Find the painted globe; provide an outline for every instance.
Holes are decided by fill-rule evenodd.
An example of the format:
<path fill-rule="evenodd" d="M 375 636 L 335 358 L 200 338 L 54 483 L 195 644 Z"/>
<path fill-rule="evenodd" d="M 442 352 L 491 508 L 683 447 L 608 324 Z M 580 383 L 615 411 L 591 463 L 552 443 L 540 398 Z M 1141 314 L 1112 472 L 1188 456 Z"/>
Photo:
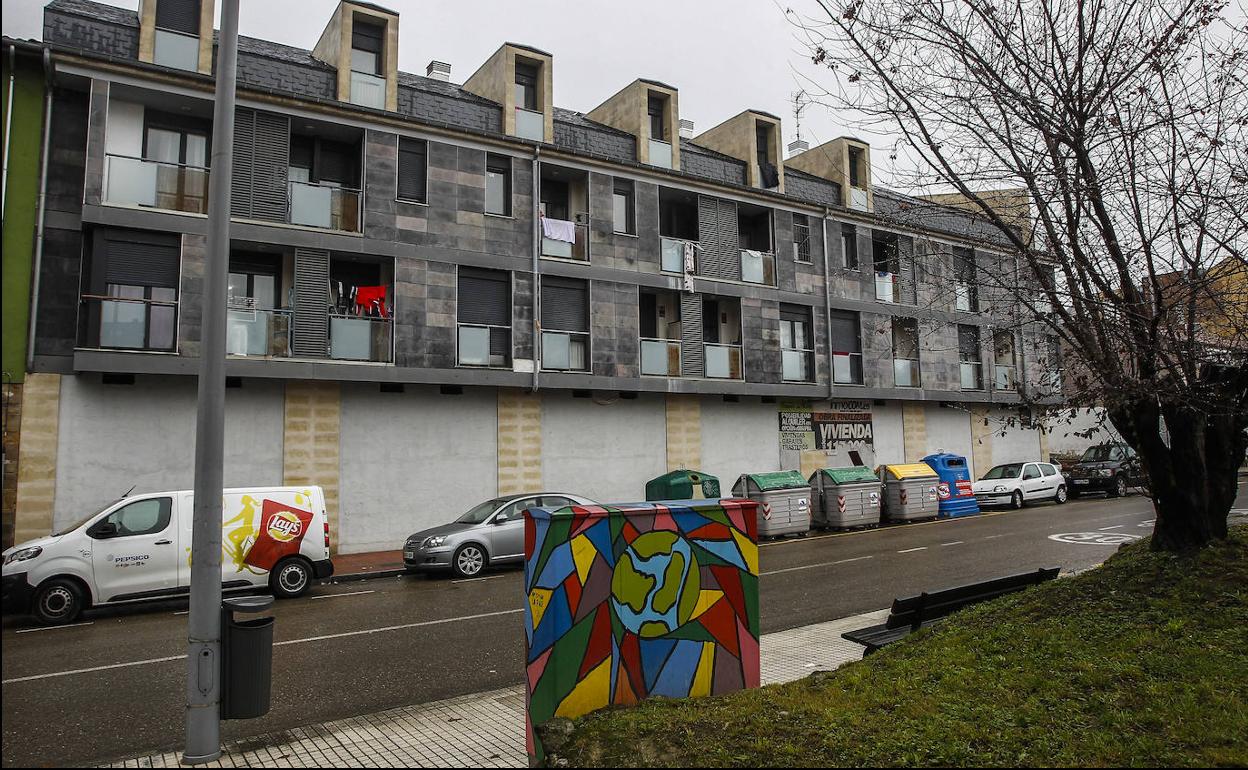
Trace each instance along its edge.
<path fill-rule="evenodd" d="M 613 572 L 612 585 L 612 606 L 624 627 L 643 638 L 661 637 L 688 622 L 696 606 L 700 590 L 699 569 L 688 542 L 676 532 L 655 531 L 639 535 L 619 558 Z"/>

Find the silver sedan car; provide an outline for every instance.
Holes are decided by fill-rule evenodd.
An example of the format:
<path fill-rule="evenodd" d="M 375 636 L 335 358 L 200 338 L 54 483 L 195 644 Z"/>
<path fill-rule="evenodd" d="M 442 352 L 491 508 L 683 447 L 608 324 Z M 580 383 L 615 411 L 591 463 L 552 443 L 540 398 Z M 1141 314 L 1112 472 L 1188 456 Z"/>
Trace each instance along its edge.
<path fill-rule="evenodd" d="M 479 504 L 451 523 L 417 532 L 408 537 L 403 548 L 404 564 L 410 572 L 449 570 L 459 577 L 475 577 L 488 566 L 522 562 L 524 558 L 524 510 L 530 507 L 563 507 L 569 505 L 597 505 L 594 501 L 584 497 L 565 493 L 531 493 L 496 498 Z"/>

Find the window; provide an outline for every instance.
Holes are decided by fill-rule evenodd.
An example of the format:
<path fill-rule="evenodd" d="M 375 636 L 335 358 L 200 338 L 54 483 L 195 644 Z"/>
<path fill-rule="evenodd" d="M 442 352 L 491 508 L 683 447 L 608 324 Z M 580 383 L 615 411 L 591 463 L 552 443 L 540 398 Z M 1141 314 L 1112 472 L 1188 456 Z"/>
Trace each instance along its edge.
<path fill-rule="evenodd" d="M 957 325 L 958 334 L 961 388 L 965 390 L 981 390 L 983 386 L 982 362 L 980 340 L 980 332 L 978 327 L 969 325 Z"/>
<path fill-rule="evenodd" d="M 424 141 L 401 137 L 399 143 L 397 190 L 397 197 L 402 200 L 423 203 L 427 203 L 427 145 Z"/>
<path fill-rule="evenodd" d="M 92 242 L 91 273 L 88 293 L 84 294 L 86 333 L 87 346 L 135 350 L 172 351 L 176 346 L 177 306 L 180 266 L 180 237 L 137 231 L 102 229 L 96 231 Z"/>
<path fill-rule="evenodd" d="M 157 208 L 206 214 L 208 185 L 207 170 L 210 144 L 208 129 L 197 121 L 162 114 L 155 111 L 147 111 L 142 153 L 147 174 L 155 174 L 155 190 L 149 187 L 144 202 L 150 202 Z M 127 168 L 123 161 L 116 161 L 119 165 L 110 165 L 110 175 L 114 173 L 125 175 Z"/>
<path fill-rule="evenodd" d="M 811 308 L 781 304 L 780 309 L 780 322 L 783 380 L 788 381 L 809 382 L 814 380 L 814 343 L 810 324 Z"/>
<path fill-rule="evenodd" d="M 199 56 L 200 0 L 163 0 L 156 5 L 153 47 L 153 63 L 195 72 L 198 67 Z"/>
<path fill-rule="evenodd" d="M 810 229 L 808 215 L 800 214 L 793 214 L 794 260 L 800 262 L 811 263 L 810 244 Z"/>
<path fill-rule="evenodd" d="M 666 140 L 666 135 L 664 115 L 666 99 L 661 96 L 649 95 L 647 103 L 647 108 L 649 123 L 649 135 L 650 139 L 662 141 Z"/>
<path fill-rule="evenodd" d="M 537 64 L 523 61 L 517 58 L 515 64 L 515 106 L 521 108 L 537 112 L 537 90 L 538 68 Z"/>
<path fill-rule="evenodd" d="M 993 336 L 994 361 L 993 386 L 995 390 L 1011 391 L 1015 389 L 1015 383 L 1016 379 L 1014 337 L 1011 331 L 996 331 Z"/>
<path fill-rule="evenodd" d="M 246 356 L 289 356 L 290 310 L 281 310 L 281 260 L 269 254 L 231 254 L 227 295 L 227 354 Z"/>
<path fill-rule="evenodd" d="M 354 18 L 352 28 L 352 46 L 350 60 L 351 71 L 369 75 L 378 76 L 382 75 L 381 62 L 382 42 L 384 38 L 384 25 L 366 21 L 357 15 Z"/>
<path fill-rule="evenodd" d="M 157 534 L 168 528 L 171 518 L 171 498 L 166 497 L 136 501 L 120 508 L 99 521 L 90 528 L 88 535 L 95 539 L 107 539 L 133 536 Z"/>
<path fill-rule="evenodd" d="M 842 225 L 841 230 L 842 252 L 842 266 L 846 269 L 855 270 L 859 269 L 859 265 L 857 247 L 857 236 L 856 227 L 852 225 Z"/>
<path fill-rule="evenodd" d="M 485 203 L 486 213 L 504 216 L 511 216 L 512 209 L 511 200 L 511 161 L 507 156 L 488 155 L 486 173 L 486 196 Z"/>
<path fill-rule="evenodd" d="M 621 179 L 614 180 L 613 205 L 614 230 L 618 233 L 635 234 L 636 230 L 635 226 L 634 195 L 635 190 L 633 181 Z"/>
<path fill-rule="evenodd" d="M 919 387 L 921 383 L 919 339 L 916 319 L 894 318 L 892 322 L 892 333 L 895 385 L 899 387 Z"/>
<path fill-rule="evenodd" d="M 1040 467 L 1044 476 L 1053 476 L 1057 475 L 1057 470 L 1053 465 L 1049 464 L 1040 464 Z"/>
<path fill-rule="evenodd" d="M 1062 356 L 1060 339 L 1054 335 L 1047 338 L 1046 349 L 1045 370 L 1042 382 L 1042 388 L 1047 391 L 1047 395 L 1059 394 L 1062 389 Z"/>
<path fill-rule="evenodd" d="M 511 363 L 511 278 L 509 273 L 503 271 L 461 267 L 458 276 L 457 303 L 458 325 L 458 361 L 460 365 L 473 366 L 508 367 Z"/>
<path fill-rule="evenodd" d="M 768 162 L 768 151 L 769 137 L 768 126 L 760 122 L 756 122 L 756 158 L 760 171 Z"/>
<path fill-rule="evenodd" d="M 1041 477 L 1041 473 L 1036 464 L 1030 463 L 1025 466 L 1022 478 L 1026 480 L 1036 479 Z"/>
<path fill-rule="evenodd" d="M 863 384 L 863 372 L 859 316 L 855 312 L 832 310 L 830 317 L 830 339 L 834 382 L 838 384 Z"/>
<path fill-rule="evenodd" d="M 541 357 L 542 368 L 550 370 L 589 371 L 589 316 L 588 285 L 586 281 L 545 275 L 541 280 L 541 324 L 542 328 Z"/>
<path fill-rule="evenodd" d="M 978 312 L 978 303 L 975 253 L 971 248 L 953 247 L 953 264 L 955 279 L 955 309 L 959 311 L 972 312 Z"/>
<path fill-rule="evenodd" d="M 863 152 L 861 148 L 850 146 L 848 151 L 850 186 L 857 188 L 862 188 L 862 170 Z"/>

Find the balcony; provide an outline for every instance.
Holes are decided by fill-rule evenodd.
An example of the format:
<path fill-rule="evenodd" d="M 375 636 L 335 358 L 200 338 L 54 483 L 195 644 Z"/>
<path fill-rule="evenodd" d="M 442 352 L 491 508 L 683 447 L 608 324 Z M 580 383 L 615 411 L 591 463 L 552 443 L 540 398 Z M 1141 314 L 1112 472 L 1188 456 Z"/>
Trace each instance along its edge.
<path fill-rule="evenodd" d="M 919 387 L 921 383 L 920 370 L 920 361 L 916 359 L 894 358 L 894 379 L 896 387 Z"/>
<path fill-rule="evenodd" d="M 498 368 L 510 366 L 511 332 L 510 327 L 479 324 L 466 324 L 460 323 L 458 329 L 458 363 L 462 366 L 493 367 Z"/>
<path fill-rule="evenodd" d="M 150 289 L 155 296 L 144 296 L 143 287 L 119 287 L 115 294 L 106 296 L 86 294 L 81 297 L 85 310 L 81 319 L 86 325 L 80 338 L 85 346 L 109 349 L 145 351 L 175 351 L 178 307 L 175 289 Z"/>
<path fill-rule="evenodd" d="M 360 211 L 361 195 L 359 190 L 331 185 L 291 181 L 289 185 L 290 193 L 289 199 L 288 222 L 292 224 L 349 232 L 360 232 Z"/>
<path fill-rule="evenodd" d="M 542 256 L 587 261 L 589 260 L 588 237 L 588 225 L 564 220 L 555 220 L 544 216 L 544 221 L 554 223 L 561 227 L 571 227 L 574 231 L 575 242 L 542 236 Z"/>
<path fill-rule="evenodd" d="M 833 381 L 837 384 L 844 384 L 859 385 L 863 384 L 863 358 L 861 353 L 842 353 L 832 352 Z"/>
<path fill-rule="evenodd" d="M 390 318 L 366 317 L 331 313 L 329 317 L 329 355 L 331 359 L 387 363 L 393 361 L 393 346 L 392 323 Z"/>
<path fill-rule="evenodd" d="M 672 169 L 672 144 L 658 140 L 650 139 L 648 147 L 648 161 L 649 165 L 661 168 Z"/>
<path fill-rule="evenodd" d="M 386 101 L 386 78 L 362 72 L 351 71 L 349 99 L 350 103 L 360 106 L 377 109 L 385 109 Z"/>
<path fill-rule="evenodd" d="M 231 304 L 227 310 L 227 355 L 243 357 L 272 358 L 284 358 L 291 356 L 291 326 L 292 312 L 288 310 L 263 310 L 241 304 Z"/>
<path fill-rule="evenodd" d="M 782 376 L 784 381 L 797 382 L 813 382 L 813 351 L 792 349 L 784 349 L 782 353 Z"/>
<path fill-rule="evenodd" d="M 899 294 L 898 288 L 899 280 L 898 274 L 877 271 L 875 274 L 875 294 L 878 301 L 890 303 L 897 303 Z"/>
<path fill-rule="evenodd" d="M 650 338 L 640 338 L 641 352 L 641 373 L 645 375 L 679 377 L 681 373 L 681 345 L 679 340 L 674 340 Z"/>
<path fill-rule="evenodd" d="M 1015 367 L 1012 365 L 1006 365 L 998 364 L 994 366 L 994 377 L 993 386 L 995 390 L 1002 391 L 1012 391 L 1016 390 L 1016 382 Z"/>
<path fill-rule="evenodd" d="M 772 253 L 750 250 L 741 250 L 741 268 L 742 280 L 746 282 L 774 286 L 776 282 L 775 267 L 775 257 Z"/>
<path fill-rule="evenodd" d="M 558 332 L 542 332 L 541 366 L 545 370 L 572 371 L 588 371 L 589 333 Z"/>
<path fill-rule="evenodd" d="M 515 136 L 539 142 L 545 141 L 545 118 L 544 113 L 517 107 L 515 117 Z"/>
<path fill-rule="evenodd" d="M 983 365 L 979 362 L 964 361 L 960 363 L 960 382 L 962 390 L 983 390 Z"/>
<path fill-rule="evenodd" d="M 207 212 L 208 168 L 169 163 L 122 155 L 108 154 L 105 159 L 104 203 L 115 205 L 149 207 L 163 210 L 202 214 Z"/>
<path fill-rule="evenodd" d="M 694 261 L 688 270 L 696 274 L 697 269 L 696 256 L 697 242 L 666 236 L 661 236 L 661 269 L 665 272 L 682 273 L 686 271 L 685 256 L 686 244 L 693 246 Z"/>
<path fill-rule="evenodd" d="M 709 378 L 743 380 L 742 367 L 742 345 L 713 344 L 708 342 L 704 347 L 704 358 L 705 376 Z"/>

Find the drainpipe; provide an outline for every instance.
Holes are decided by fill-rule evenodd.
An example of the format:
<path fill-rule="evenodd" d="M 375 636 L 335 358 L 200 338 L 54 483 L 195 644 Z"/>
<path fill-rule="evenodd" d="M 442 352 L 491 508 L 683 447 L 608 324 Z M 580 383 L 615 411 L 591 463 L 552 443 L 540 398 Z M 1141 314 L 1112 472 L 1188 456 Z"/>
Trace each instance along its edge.
<path fill-rule="evenodd" d="M 32 282 L 26 366 L 28 371 L 33 370 L 36 324 L 38 313 L 42 257 L 44 240 L 48 162 L 50 153 L 50 125 L 51 121 L 54 66 L 49 49 L 45 47 L 42 52 L 45 81 L 44 108 L 41 147 L 40 176 L 38 189 L 37 226 L 32 271 Z"/>
<path fill-rule="evenodd" d="M 533 343 L 534 353 L 531 391 L 535 393 L 539 390 L 541 329 L 540 318 L 541 302 L 540 304 L 539 260 L 541 241 L 540 200 L 539 202 L 540 159 L 541 145 L 534 147 L 532 179 L 533 241 L 532 258 L 533 304 Z"/>
<path fill-rule="evenodd" d="M 830 400 L 834 396 L 835 384 L 833 371 L 832 350 L 830 334 L 831 330 L 831 286 L 829 266 L 829 253 L 827 225 L 830 209 L 824 205 L 822 218 L 823 264 L 825 280 L 825 333 L 828 352 L 829 373 L 828 394 Z"/>
<path fill-rule="evenodd" d="M 10 75 L 8 81 L 4 138 L 3 176 L 0 185 L 0 218 L 7 219 L 7 184 L 9 160 L 11 153 L 11 144 L 10 140 L 15 82 L 16 56 L 16 46 L 10 45 L 9 50 Z"/>

